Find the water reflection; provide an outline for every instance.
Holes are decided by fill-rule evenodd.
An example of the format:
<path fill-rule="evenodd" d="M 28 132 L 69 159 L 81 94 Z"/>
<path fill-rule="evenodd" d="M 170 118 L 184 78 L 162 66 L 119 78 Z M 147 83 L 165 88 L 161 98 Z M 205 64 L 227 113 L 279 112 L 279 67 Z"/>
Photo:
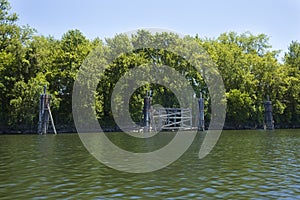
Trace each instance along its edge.
<path fill-rule="evenodd" d="M 211 154 L 202 160 L 198 160 L 198 154 L 203 135 L 199 134 L 187 152 L 178 161 L 163 169 L 155 172 L 143 174 L 132 174 L 113 170 L 100 163 L 86 151 L 77 134 L 63 135 L 55 135 L 40 136 L 36 135 L 0 136 L 0 199 L 43 199 L 48 197 L 52 199 L 99 199 L 108 198 L 112 199 L 129 198 L 168 198 L 172 199 L 193 198 L 258 199 L 266 198 L 271 199 L 286 198 L 295 199 L 300 198 L 300 161 L 299 157 L 300 130 L 277 130 L 272 132 L 258 131 L 224 131 L 220 139 Z M 128 141 L 118 140 L 129 149 L 135 147 L 137 141 Z M 111 139 L 118 139 L 118 134 L 114 134 Z M 167 142 L 161 141 L 158 146 Z"/>

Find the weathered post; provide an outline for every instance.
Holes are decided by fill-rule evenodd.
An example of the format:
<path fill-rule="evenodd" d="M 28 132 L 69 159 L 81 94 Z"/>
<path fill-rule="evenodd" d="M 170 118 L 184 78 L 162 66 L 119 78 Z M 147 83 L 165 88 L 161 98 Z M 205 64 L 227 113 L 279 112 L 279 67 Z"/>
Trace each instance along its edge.
<path fill-rule="evenodd" d="M 51 95 L 46 94 L 46 86 L 44 86 L 44 93 L 40 95 L 39 114 L 38 130 L 38 134 L 46 134 L 49 126 L 49 120 L 50 120 L 55 134 L 56 134 L 56 130 L 55 128 L 53 119 L 50 108 L 51 96 Z"/>
<path fill-rule="evenodd" d="M 38 129 L 38 134 L 42 134 L 42 124 L 43 118 L 44 112 L 43 114 L 44 110 L 44 99 L 43 101 L 44 97 L 43 96 L 45 92 L 45 88 L 44 91 L 44 93 L 40 95 L 39 108 L 39 114 Z"/>
<path fill-rule="evenodd" d="M 200 131 L 204 131 L 205 129 L 204 113 L 204 98 L 202 97 L 202 93 L 200 93 L 200 97 L 198 102 L 199 106 L 199 119 L 198 130 Z"/>
<path fill-rule="evenodd" d="M 144 98 L 144 106 L 143 110 L 144 118 L 144 132 L 149 132 L 150 130 L 150 116 L 151 100 L 151 90 L 149 94 L 148 95 L 148 91 L 145 97 Z"/>
<path fill-rule="evenodd" d="M 270 101 L 269 96 L 268 94 L 267 99 L 264 103 L 265 115 L 265 129 L 269 130 L 273 130 L 274 128 L 274 124 L 272 112 L 272 101 Z"/>

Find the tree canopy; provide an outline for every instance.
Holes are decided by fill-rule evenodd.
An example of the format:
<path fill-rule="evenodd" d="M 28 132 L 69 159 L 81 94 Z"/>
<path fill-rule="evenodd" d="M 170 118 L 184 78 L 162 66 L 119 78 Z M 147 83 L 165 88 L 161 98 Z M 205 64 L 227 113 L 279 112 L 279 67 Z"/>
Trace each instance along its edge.
<path fill-rule="evenodd" d="M 224 33 L 215 39 L 188 36 L 183 38 L 171 33 L 152 34 L 144 30 L 140 30 L 137 34 L 130 37 L 121 34 L 108 39 L 102 40 L 98 38 L 91 40 L 87 38 L 78 30 L 69 30 L 59 40 L 49 36 L 36 35 L 36 30 L 28 26 L 17 26 L 18 17 L 16 13 L 10 13 L 10 3 L 6 0 L 0 0 L 0 127 L 9 127 L 15 130 L 35 129 L 37 125 L 39 95 L 46 84 L 53 99 L 52 109 L 56 124 L 60 125 L 73 126 L 72 105 L 72 95 L 73 85 L 80 67 L 89 53 L 96 49 L 107 52 L 117 53 L 119 55 L 109 55 L 114 58 L 98 84 L 96 95 L 96 104 L 95 110 L 100 121 L 105 124 L 113 124 L 113 118 L 110 106 L 110 100 L 116 82 L 129 70 L 145 63 L 151 63 L 157 65 L 166 65 L 175 69 L 187 79 L 193 88 L 197 96 L 201 90 L 206 98 L 206 118 L 210 119 L 210 94 L 202 76 L 186 59 L 169 51 L 164 51 L 159 48 L 141 48 L 164 39 L 164 45 L 168 45 L 175 41 L 178 46 L 174 47 L 178 51 L 184 52 L 191 48 L 189 40 L 197 41 L 198 45 L 206 51 L 221 74 L 226 90 L 227 111 L 226 118 L 226 125 L 234 128 L 243 127 L 260 127 L 263 123 L 264 115 L 263 102 L 269 94 L 272 101 L 275 124 L 284 127 L 300 126 L 300 43 L 292 40 L 282 62 L 278 59 L 279 51 L 272 50 L 268 36 L 264 34 L 253 35 L 250 31 L 240 34 L 233 32 Z M 175 107 L 179 105 L 175 95 L 166 87 L 159 85 L 151 84 L 138 88 L 130 98 L 130 114 L 134 121 L 140 122 L 142 113 L 143 97 L 149 89 L 153 90 L 153 103 L 169 107 Z"/>

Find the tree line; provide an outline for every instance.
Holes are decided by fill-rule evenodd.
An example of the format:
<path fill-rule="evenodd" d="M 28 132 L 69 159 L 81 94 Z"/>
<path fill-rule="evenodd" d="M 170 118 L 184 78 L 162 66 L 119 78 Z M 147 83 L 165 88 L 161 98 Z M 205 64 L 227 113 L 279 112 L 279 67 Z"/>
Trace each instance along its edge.
<path fill-rule="evenodd" d="M 295 127 L 300 125 L 300 43 L 292 40 L 282 62 L 279 57 L 280 51 L 272 50 L 268 36 L 264 34 L 253 35 L 249 32 L 238 34 L 234 32 L 223 33 L 217 38 L 203 38 L 199 36 L 189 36 L 182 38 L 175 34 L 168 33 L 154 34 L 141 30 L 135 35 L 131 37 L 122 34 L 103 40 L 96 38 L 91 40 L 86 38 L 79 30 L 69 30 L 59 39 L 49 36 L 38 35 L 35 29 L 28 26 L 17 26 L 18 15 L 10 12 L 10 3 L 6 0 L 0 0 L 0 125 L 2 132 L 6 129 L 21 130 L 35 130 L 37 126 L 39 97 L 43 90 L 43 86 L 47 85 L 48 91 L 52 96 L 52 113 L 58 126 L 63 127 L 73 127 L 72 104 L 72 92 L 75 79 L 82 64 L 91 51 L 96 49 L 108 52 L 117 47 L 123 47 L 127 50 L 134 49 L 140 45 L 145 45 L 162 39 L 166 41 L 175 41 L 179 44 L 184 44 L 175 47 L 184 52 L 189 46 L 189 40 L 196 41 L 198 45 L 206 51 L 214 63 L 222 77 L 226 91 L 227 110 L 226 115 L 226 126 L 234 128 L 253 127 L 253 128 L 263 126 L 264 116 L 263 102 L 268 94 L 273 103 L 273 110 L 275 125 L 282 127 Z M 99 121 L 106 125 L 114 125 L 110 102 L 112 92 L 116 83 L 128 70 L 146 63 L 166 65 L 172 67 L 185 76 L 192 86 L 197 96 L 202 91 L 206 100 L 206 118 L 210 119 L 210 94 L 203 78 L 185 59 L 172 53 L 153 48 L 141 49 L 122 54 L 112 61 L 97 86 L 95 109 Z M 168 107 L 175 107 L 179 105 L 175 95 L 167 87 L 151 84 L 138 88 L 130 98 L 130 112 L 132 119 L 138 123 L 141 119 L 143 102 L 143 97 L 149 89 L 153 90 L 153 102 Z"/>

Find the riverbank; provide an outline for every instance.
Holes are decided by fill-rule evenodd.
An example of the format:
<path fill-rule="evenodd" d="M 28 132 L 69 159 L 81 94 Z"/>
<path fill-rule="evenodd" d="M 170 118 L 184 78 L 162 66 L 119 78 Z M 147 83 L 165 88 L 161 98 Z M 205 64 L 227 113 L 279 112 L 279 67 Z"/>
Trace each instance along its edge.
<path fill-rule="evenodd" d="M 0 126 L 0 134 L 36 134 L 37 132 L 37 127 L 28 127 L 20 126 L 19 128 L 15 128 L 7 126 Z M 242 125 L 237 126 L 229 125 L 225 124 L 227 125 L 224 125 L 223 130 L 259 130 L 264 129 L 263 125 L 252 126 Z M 77 133 L 76 127 L 72 126 L 60 125 L 62 126 L 56 126 L 57 133 Z M 107 127 L 102 127 L 103 132 L 122 132 L 122 131 L 119 127 L 113 126 L 105 126 Z M 300 124 L 298 125 L 275 125 L 275 129 L 300 129 Z M 53 130 L 51 128 L 47 131 L 50 133 L 53 133 Z M 132 129 L 132 131 L 138 131 L 138 129 Z M 130 131 L 129 129 L 125 131 Z M 208 128 L 208 127 L 209 126 L 205 127 Z"/>

